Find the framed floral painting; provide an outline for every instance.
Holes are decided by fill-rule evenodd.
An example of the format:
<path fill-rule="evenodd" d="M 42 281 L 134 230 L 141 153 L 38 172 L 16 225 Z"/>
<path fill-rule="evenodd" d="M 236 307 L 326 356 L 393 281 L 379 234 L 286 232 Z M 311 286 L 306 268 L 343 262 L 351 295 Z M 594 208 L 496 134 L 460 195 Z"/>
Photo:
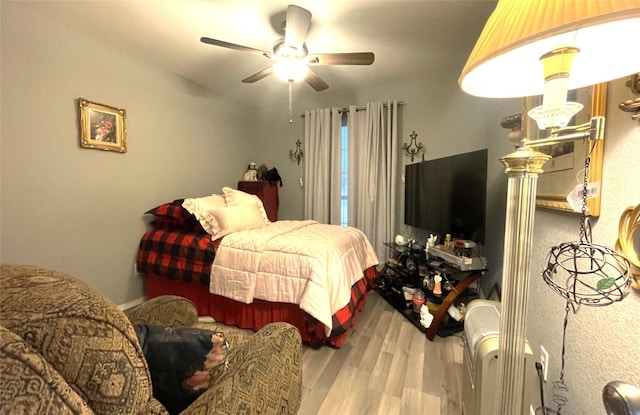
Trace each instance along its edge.
<path fill-rule="evenodd" d="M 80 143 L 82 147 L 125 153 L 127 151 L 126 134 L 126 110 L 90 101 L 82 98 L 78 98 L 78 104 L 80 112 Z"/>

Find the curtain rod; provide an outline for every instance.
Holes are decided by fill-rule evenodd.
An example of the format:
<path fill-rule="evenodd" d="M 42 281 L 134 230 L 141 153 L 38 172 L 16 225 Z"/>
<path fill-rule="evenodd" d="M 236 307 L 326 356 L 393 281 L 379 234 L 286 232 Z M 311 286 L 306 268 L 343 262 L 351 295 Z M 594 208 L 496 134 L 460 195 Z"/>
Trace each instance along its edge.
<path fill-rule="evenodd" d="M 346 112 L 347 112 L 349 108 L 347 107 L 341 107 L 343 108 L 339 108 L 338 111 L 339 113 Z M 356 111 L 365 110 L 366 108 L 366 106 L 358 106 L 357 108 L 356 106 Z M 402 106 L 406 104 L 402 101 L 398 101 L 398 106 Z M 303 119 L 305 116 L 304 112 L 301 116 Z M 387 104 L 383 104 L 384 107 L 386 107 L 389 105 Z"/>

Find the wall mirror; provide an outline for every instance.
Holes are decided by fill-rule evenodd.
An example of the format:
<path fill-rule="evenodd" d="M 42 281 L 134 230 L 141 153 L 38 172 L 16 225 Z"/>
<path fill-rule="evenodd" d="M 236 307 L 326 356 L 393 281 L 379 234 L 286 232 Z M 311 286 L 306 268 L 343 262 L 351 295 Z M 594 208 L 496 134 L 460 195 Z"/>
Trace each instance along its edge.
<path fill-rule="evenodd" d="M 600 213 L 600 196 L 599 185 L 601 181 L 604 143 L 602 140 L 595 143 L 586 140 L 539 147 L 538 150 L 553 156 L 543 167 L 544 173 L 539 176 L 537 187 L 536 206 L 544 208 L 571 212 L 575 212 L 565 198 L 577 185 L 583 186 L 585 160 L 592 146 L 588 179 L 589 183 L 593 185 L 588 191 L 587 210 L 586 215 L 597 217 Z M 582 103 L 585 107 L 571 120 L 570 125 L 577 125 L 588 122 L 592 116 L 600 115 L 605 117 L 606 107 L 606 82 L 592 86 L 569 91 L 568 100 Z M 542 103 L 542 96 L 526 97 L 523 104 L 522 130 L 526 133 L 526 137 L 532 140 L 546 137 L 548 132 L 539 130 L 535 121 L 526 116 L 529 110 Z"/>

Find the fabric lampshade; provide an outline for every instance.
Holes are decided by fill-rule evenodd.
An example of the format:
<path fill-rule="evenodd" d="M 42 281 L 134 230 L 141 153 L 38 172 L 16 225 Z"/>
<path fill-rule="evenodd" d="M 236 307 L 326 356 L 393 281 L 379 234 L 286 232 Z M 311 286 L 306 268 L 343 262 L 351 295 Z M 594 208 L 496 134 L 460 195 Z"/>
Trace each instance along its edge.
<path fill-rule="evenodd" d="M 544 91 L 545 76 L 540 57 L 560 47 L 577 47 L 579 51 L 574 58 L 568 81 L 568 89 L 574 89 L 623 77 L 640 71 L 640 53 L 637 49 L 637 38 L 640 27 L 640 0 L 500 0 L 485 26 L 459 78 L 459 84 L 462 90 L 472 95 L 493 98 L 503 98 L 541 95 Z"/>

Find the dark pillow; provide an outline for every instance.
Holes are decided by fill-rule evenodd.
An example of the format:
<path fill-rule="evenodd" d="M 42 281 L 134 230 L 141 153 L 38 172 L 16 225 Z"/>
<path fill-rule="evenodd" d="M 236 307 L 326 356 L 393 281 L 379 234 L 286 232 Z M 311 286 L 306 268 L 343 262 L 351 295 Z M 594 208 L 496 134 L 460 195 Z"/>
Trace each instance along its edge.
<path fill-rule="evenodd" d="M 150 223 L 154 229 L 164 229 L 180 231 L 195 232 L 203 234 L 207 234 L 195 216 L 182 207 L 183 199 L 177 199 L 172 202 L 162 204 L 154 208 L 149 210 L 145 213 L 154 215 L 157 218 Z"/>
<path fill-rule="evenodd" d="M 164 405 L 171 415 L 178 414 L 188 407 L 191 403 L 223 374 L 227 366 L 228 345 L 223 333 L 192 327 L 164 327 L 145 324 L 135 324 L 134 328 L 149 368 L 152 382 L 153 396 Z"/>

